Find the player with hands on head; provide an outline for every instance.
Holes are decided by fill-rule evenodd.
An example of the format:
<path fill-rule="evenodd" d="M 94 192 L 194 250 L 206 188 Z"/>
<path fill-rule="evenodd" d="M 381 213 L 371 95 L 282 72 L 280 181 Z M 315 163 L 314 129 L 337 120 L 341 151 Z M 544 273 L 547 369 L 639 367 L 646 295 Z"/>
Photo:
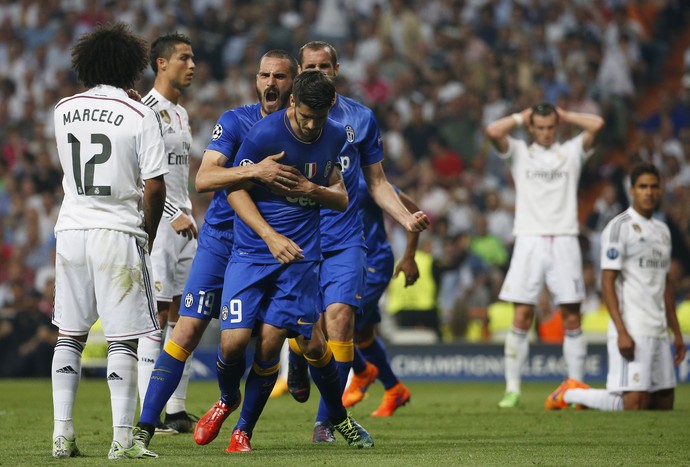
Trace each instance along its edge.
<path fill-rule="evenodd" d="M 485 133 L 501 158 L 511 161 L 511 170 L 516 188 L 516 208 L 513 232 L 516 238 L 511 262 L 499 295 L 500 299 L 514 304 L 514 320 L 505 342 L 505 367 L 506 391 L 498 407 L 511 408 L 519 405 L 521 386 L 521 374 L 529 353 L 528 333 L 534 318 L 534 309 L 545 284 L 562 311 L 566 334 L 563 345 L 563 352 L 569 375 L 578 380 L 583 380 L 586 351 L 586 344 L 581 328 L 580 304 L 584 297 L 581 254 L 578 239 L 579 229 L 577 203 L 577 187 L 583 164 L 591 154 L 596 135 L 605 122 L 597 115 L 566 111 L 547 103 L 539 103 L 520 112 L 499 119 L 486 126 Z M 576 125 L 584 131 L 562 144 L 557 141 L 557 127 L 562 123 Z M 524 123 L 534 141 L 529 145 L 524 141 L 511 137 L 508 133 Z"/>

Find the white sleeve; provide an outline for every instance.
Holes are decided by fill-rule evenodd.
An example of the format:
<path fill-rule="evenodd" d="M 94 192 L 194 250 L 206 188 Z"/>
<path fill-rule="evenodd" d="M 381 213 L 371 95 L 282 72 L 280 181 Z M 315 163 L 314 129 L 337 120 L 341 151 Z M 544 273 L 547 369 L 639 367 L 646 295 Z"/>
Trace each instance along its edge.
<path fill-rule="evenodd" d="M 601 236 L 601 270 L 621 270 L 625 253 L 624 237 L 627 230 L 619 225 L 614 230 L 613 226 L 617 219 L 613 219 L 603 230 Z"/>
<path fill-rule="evenodd" d="M 145 113 L 140 132 L 137 147 L 142 177 L 145 180 L 169 173 L 165 161 L 165 146 L 161 131 L 160 118 L 157 113 L 151 110 Z"/>
<path fill-rule="evenodd" d="M 510 158 L 514 155 L 516 146 L 517 144 L 520 140 L 518 140 L 508 135 L 507 137 L 508 143 L 508 147 L 505 153 L 502 153 L 497 151 L 499 158 L 506 160 Z"/>

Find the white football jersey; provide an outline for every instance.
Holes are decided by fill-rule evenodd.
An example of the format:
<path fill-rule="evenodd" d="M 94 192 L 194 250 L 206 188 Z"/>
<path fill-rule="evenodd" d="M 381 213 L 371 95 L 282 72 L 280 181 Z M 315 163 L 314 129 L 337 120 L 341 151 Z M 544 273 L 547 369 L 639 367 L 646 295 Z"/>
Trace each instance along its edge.
<path fill-rule="evenodd" d="M 579 234 L 577 202 L 577 190 L 582 164 L 589 154 L 583 148 L 583 137 L 582 134 L 563 143 L 556 143 L 548 149 L 534 143 L 529 146 L 523 141 L 508 136 L 509 146 L 507 152 L 499 156 L 504 159 L 512 158 L 511 171 L 514 179 L 516 191 L 516 205 L 513 232 L 515 236 L 532 235 L 575 235 Z"/>
<path fill-rule="evenodd" d="M 56 106 L 54 113 L 55 133 L 60 162 L 64 173 L 63 182 L 64 198 L 54 231 L 81 229 L 109 229 L 127 232 L 145 238 L 143 207 L 143 181 L 168 173 L 164 158 L 164 146 L 159 119 L 156 113 L 146 106 L 129 98 L 124 90 L 110 86 L 97 86 L 83 93 L 62 99 Z"/>
<path fill-rule="evenodd" d="M 667 335 L 667 322 L 665 310 L 664 293 L 671 256 L 671 239 L 670 232 L 666 224 L 656 219 L 646 219 L 631 207 L 610 221 L 604 229 L 601 236 L 601 269 L 615 270 L 620 271 L 616 284 L 620 311 L 629 334 L 659 337 Z"/>
<path fill-rule="evenodd" d="M 165 144 L 165 157 L 169 172 L 165 177 L 167 191 L 164 215 L 168 220 L 176 218 L 180 209 L 190 214 L 192 207 L 188 189 L 189 165 L 189 158 L 192 141 L 188 115 L 186 111 L 181 105 L 172 103 L 153 88 L 141 101 L 158 113 L 161 121 L 163 137 Z"/>

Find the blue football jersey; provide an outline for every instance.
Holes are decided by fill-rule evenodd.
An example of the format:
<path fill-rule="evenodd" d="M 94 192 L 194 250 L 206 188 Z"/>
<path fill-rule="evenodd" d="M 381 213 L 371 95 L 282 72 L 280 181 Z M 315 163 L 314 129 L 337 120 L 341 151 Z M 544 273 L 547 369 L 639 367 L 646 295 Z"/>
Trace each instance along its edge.
<path fill-rule="evenodd" d="M 255 123 L 262 119 L 260 103 L 246 105 L 224 112 L 219 119 L 213 131 L 212 138 L 206 149 L 218 151 L 228 158 L 227 167 L 232 167 L 235 156 L 244 138 Z M 227 201 L 227 194 L 225 190 L 219 190 L 214 193 L 212 200 L 206 212 L 204 222 L 209 224 L 220 230 L 232 230 L 234 217 L 234 211 Z"/>
<path fill-rule="evenodd" d="M 341 150 L 346 141 L 345 129 L 331 119 L 327 120 L 319 137 L 315 140 L 307 142 L 300 139 L 291 128 L 285 109 L 274 113 L 262 119 L 252 128 L 239 149 L 234 162 L 235 166 L 258 162 L 270 155 L 285 151 L 285 155 L 280 163 L 295 167 L 312 182 L 323 186 L 327 186 Z M 321 257 L 320 235 L 319 226 L 321 206 L 312 200 L 305 197 L 289 197 L 276 195 L 260 185 L 256 185 L 250 190 L 250 195 L 264 219 L 279 233 L 291 239 L 302 249 L 305 261 L 319 261 Z M 232 260 L 237 261 L 271 264 L 277 262 L 266 244 L 238 215 L 235 220 L 235 241 Z"/>
<path fill-rule="evenodd" d="M 382 161 L 384 156 L 382 140 L 376 120 L 372 111 L 365 106 L 338 93 L 336 103 L 330 112 L 329 117 L 344 126 L 347 136 L 347 143 L 338 157 L 342 167 L 344 180 L 349 198 L 349 204 L 347 210 L 342 213 L 331 210 L 322 210 L 321 226 L 322 238 L 322 248 L 324 252 L 336 251 L 354 246 L 360 246 L 364 244 L 361 219 L 358 213 L 358 202 L 357 197 L 359 180 L 361 168 Z"/>
<path fill-rule="evenodd" d="M 367 268 L 373 270 L 377 271 L 386 269 L 385 266 L 390 263 L 393 253 L 385 228 L 383 211 L 374 200 L 368 191 L 364 177 L 360 174 L 358 188 L 359 211 L 363 224 L 363 228 L 367 250 Z M 397 186 L 393 188 L 398 192 Z"/>

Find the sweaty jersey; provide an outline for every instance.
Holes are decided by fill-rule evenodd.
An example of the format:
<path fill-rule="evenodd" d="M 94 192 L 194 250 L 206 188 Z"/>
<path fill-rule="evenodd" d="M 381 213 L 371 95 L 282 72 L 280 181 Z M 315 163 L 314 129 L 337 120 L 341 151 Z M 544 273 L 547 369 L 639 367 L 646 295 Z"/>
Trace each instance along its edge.
<path fill-rule="evenodd" d="M 292 130 L 286 110 L 281 110 L 261 119 L 249 132 L 235 157 L 234 166 L 256 163 L 271 155 L 285 150 L 285 155 L 281 160 L 282 164 L 294 166 L 313 183 L 328 187 L 330 175 L 338 162 L 338 156 L 346 140 L 345 128 L 328 118 L 319 137 L 312 141 L 304 141 Z M 259 185 L 255 185 L 249 193 L 263 218 L 279 233 L 291 239 L 303 250 L 304 261 L 317 261 L 321 259 L 321 252 L 319 226 L 321 205 L 306 197 L 289 197 L 276 195 Z M 271 264 L 276 262 L 267 245 L 238 215 L 235 220 L 233 261 Z"/>
<path fill-rule="evenodd" d="M 670 232 L 666 224 L 654 218 L 647 219 L 631 207 L 610 221 L 601 233 L 601 269 L 615 270 L 620 271 L 616 284 L 620 311 L 628 334 L 660 337 L 667 335 L 667 322 L 665 310 L 664 294 L 671 256 L 671 239 Z"/>
<path fill-rule="evenodd" d="M 321 223 L 322 241 L 322 248 L 324 252 L 335 251 L 350 247 L 363 245 L 361 220 L 358 213 L 358 205 L 357 196 L 361 167 L 372 165 L 383 160 L 383 145 L 378 126 L 372 111 L 365 106 L 349 98 L 338 94 L 335 104 L 329 113 L 329 117 L 344 126 L 347 136 L 347 144 L 343 147 L 339 157 L 345 185 L 349 196 L 349 204 L 347 210 L 342 213 L 327 209 L 322 209 Z"/>
<path fill-rule="evenodd" d="M 523 141 L 508 136 L 509 146 L 507 152 L 499 156 L 504 159 L 512 158 L 511 170 L 516 188 L 516 202 L 514 226 L 513 232 L 515 236 L 534 235 L 575 235 L 579 234 L 577 203 L 577 187 L 583 163 L 589 154 L 583 147 L 583 135 L 581 134 L 562 144 L 556 143 L 547 149 L 535 143 L 528 145 Z"/>
<path fill-rule="evenodd" d="M 235 156 L 246 135 L 256 122 L 262 119 L 260 103 L 246 105 L 227 111 L 222 114 L 214 128 L 211 140 L 205 149 L 220 152 L 228 158 L 227 167 L 232 167 Z M 232 230 L 235 213 L 227 201 L 227 194 L 225 190 L 219 190 L 214 193 L 212 200 L 206 212 L 204 222 L 220 230 Z"/>
<path fill-rule="evenodd" d="M 369 193 L 364 177 L 360 173 L 358 189 L 359 213 L 363 223 L 363 229 L 367 250 L 367 259 L 366 263 L 368 273 L 374 274 L 387 269 L 387 265 L 390 264 L 393 253 L 385 228 L 383 211 L 374 200 Z M 398 188 L 394 187 L 397 193 Z"/>
<path fill-rule="evenodd" d="M 64 173 L 63 182 L 64 198 L 55 228 L 55 232 L 76 229 L 109 229 L 126 232 L 145 239 L 143 207 L 143 181 L 168 173 L 164 158 L 164 144 L 161 132 L 161 125 L 156 113 L 146 106 L 129 98 L 124 90 L 110 86 L 97 86 L 85 92 L 63 99 L 56 105 L 54 113 L 55 134 L 60 162 Z"/>
<path fill-rule="evenodd" d="M 165 176 L 166 188 L 166 200 L 163 215 L 169 221 L 178 217 L 183 212 L 190 214 L 192 207 L 188 189 L 189 167 L 189 157 L 192 139 L 187 111 L 180 105 L 174 103 L 163 97 L 156 89 L 152 89 L 142 100 L 143 103 L 158 113 L 161 121 L 163 137 L 165 145 L 165 158 L 169 173 Z"/>

